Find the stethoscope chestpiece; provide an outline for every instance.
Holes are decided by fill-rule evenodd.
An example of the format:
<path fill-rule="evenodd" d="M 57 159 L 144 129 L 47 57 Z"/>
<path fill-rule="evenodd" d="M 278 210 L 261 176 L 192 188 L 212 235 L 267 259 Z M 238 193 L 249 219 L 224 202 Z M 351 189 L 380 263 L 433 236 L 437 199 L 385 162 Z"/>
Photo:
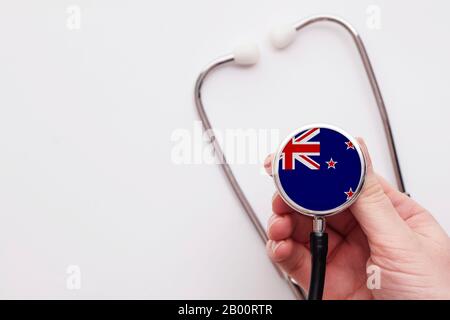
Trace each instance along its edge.
<path fill-rule="evenodd" d="M 366 164 L 364 155 L 357 141 L 342 129 L 326 124 L 313 124 L 298 129 L 291 133 L 281 145 L 273 160 L 273 175 L 276 187 L 280 195 L 289 206 L 300 213 L 317 218 L 332 215 L 343 211 L 353 203 L 360 193 L 364 183 L 366 172 Z"/>

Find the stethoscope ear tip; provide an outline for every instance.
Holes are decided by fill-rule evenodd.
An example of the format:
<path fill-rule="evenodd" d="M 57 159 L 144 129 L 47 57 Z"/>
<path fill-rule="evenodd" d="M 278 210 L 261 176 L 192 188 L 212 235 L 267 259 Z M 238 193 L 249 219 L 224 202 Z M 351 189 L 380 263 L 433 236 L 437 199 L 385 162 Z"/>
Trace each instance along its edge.
<path fill-rule="evenodd" d="M 283 49 L 290 45 L 294 40 L 296 34 L 296 30 L 294 26 L 292 25 L 284 25 L 286 26 L 282 26 L 274 28 L 270 33 L 269 38 L 271 43 L 275 48 L 279 49 Z"/>
<path fill-rule="evenodd" d="M 259 60 L 260 54 L 259 49 L 257 45 L 253 43 L 246 43 L 248 44 L 243 44 L 238 46 L 234 48 L 233 53 L 234 62 L 239 65 L 246 66 L 248 66 L 256 64 Z"/>

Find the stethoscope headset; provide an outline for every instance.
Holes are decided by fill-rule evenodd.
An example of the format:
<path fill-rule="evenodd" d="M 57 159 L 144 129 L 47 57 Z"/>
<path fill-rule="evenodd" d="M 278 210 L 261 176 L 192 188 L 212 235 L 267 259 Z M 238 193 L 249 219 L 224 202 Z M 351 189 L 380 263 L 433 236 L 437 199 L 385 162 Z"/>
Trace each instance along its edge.
<path fill-rule="evenodd" d="M 334 214 L 341 212 L 355 201 L 361 191 L 365 176 L 365 160 L 357 141 L 342 130 L 328 125 L 313 125 L 298 129 L 280 146 L 273 163 L 273 174 L 276 187 L 286 203 L 300 213 L 313 217 L 313 230 L 310 236 L 310 242 L 312 265 L 311 277 L 308 296 L 308 300 L 321 300 L 323 293 L 326 267 L 327 247 L 327 235 L 325 231 L 325 217 Z M 278 170 L 283 162 L 283 151 L 289 141 L 297 141 L 310 132 L 315 130 L 327 131 L 336 137 L 349 140 L 359 162 L 357 172 L 360 177 L 354 190 L 350 189 L 352 196 L 350 200 L 331 209 L 321 211 L 310 210 L 304 207 L 290 197 L 287 193 L 280 178 Z M 213 71 L 223 66 L 233 64 L 241 66 L 250 66 L 256 64 L 259 59 L 258 46 L 251 44 L 238 46 L 232 53 L 218 58 L 212 62 L 198 75 L 195 85 L 194 95 L 196 108 L 204 129 L 207 134 L 220 161 L 220 165 L 228 181 L 241 204 L 257 231 L 264 244 L 268 241 L 267 234 L 239 184 L 228 163 L 221 147 L 214 135 L 214 131 L 204 107 L 202 100 L 202 87 L 207 76 Z M 283 49 L 289 46 L 294 40 L 297 32 L 314 23 L 324 21 L 334 23 L 344 28 L 351 36 L 360 56 L 372 89 L 383 125 L 393 166 L 398 188 L 401 192 L 406 193 L 391 127 L 382 95 L 366 50 L 361 38 L 355 29 L 347 22 L 337 17 L 325 15 L 321 15 L 308 18 L 292 25 L 276 29 L 271 34 L 271 44 L 278 49 Z M 284 278 L 295 295 L 299 299 L 306 299 L 303 290 L 277 267 L 279 274 Z"/>

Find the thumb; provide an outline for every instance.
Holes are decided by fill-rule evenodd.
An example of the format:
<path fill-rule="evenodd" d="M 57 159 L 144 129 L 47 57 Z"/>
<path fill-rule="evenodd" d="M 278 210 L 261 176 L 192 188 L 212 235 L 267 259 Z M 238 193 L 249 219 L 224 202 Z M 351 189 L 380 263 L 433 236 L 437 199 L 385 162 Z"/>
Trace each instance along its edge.
<path fill-rule="evenodd" d="M 361 193 L 356 201 L 350 208 L 351 211 L 369 240 L 370 243 L 382 238 L 383 241 L 395 240 L 408 234 L 409 228 L 397 212 L 392 203 L 384 191 L 374 171 L 370 157 L 368 153 L 366 145 L 362 139 L 357 138 L 366 159 L 367 167 L 366 179 Z"/>

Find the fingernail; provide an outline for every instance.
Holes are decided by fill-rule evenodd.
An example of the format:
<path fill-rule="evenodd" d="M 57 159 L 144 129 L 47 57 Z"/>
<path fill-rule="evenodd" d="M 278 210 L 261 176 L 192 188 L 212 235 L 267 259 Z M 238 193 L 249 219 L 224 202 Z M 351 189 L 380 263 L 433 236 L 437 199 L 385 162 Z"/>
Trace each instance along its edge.
<path fill-rule="evenodd" d="M 271 157 L 269 156 L 268 155 L 264 161 L 264 166 L 265 168 L 269 168 L 271 164 Z"/>
<path fill-rule="evenodd" d="M 267 229 L 271 229 L 270 228 L 273 223 L 278 217 L 274 215 L 272 215 L 269 219 L 267 225 Z"/>
<path fill-rule="evenodd" d="M 366 144 L 364 139 L 360 137 L 358 137 L 356 138 L 361 148 L 365 158 L 368 172 L 372 172 L 373 170 L 373 166 L 371 158 Z"/>
<path fill-rule="evenodd" d="M 278 242 L 276 241 L 272 241 L 272 243 L 271 248 L 273 253 L 275 254 L 276 251 L 280 246 L 281 245 L 283 244 L 284 240 Z"/>
<path fill-rule="evenodd" d="M 275 192 L 272 197 L 272 203 L 274 201 L 278 194 L 278 192 Z"/>

